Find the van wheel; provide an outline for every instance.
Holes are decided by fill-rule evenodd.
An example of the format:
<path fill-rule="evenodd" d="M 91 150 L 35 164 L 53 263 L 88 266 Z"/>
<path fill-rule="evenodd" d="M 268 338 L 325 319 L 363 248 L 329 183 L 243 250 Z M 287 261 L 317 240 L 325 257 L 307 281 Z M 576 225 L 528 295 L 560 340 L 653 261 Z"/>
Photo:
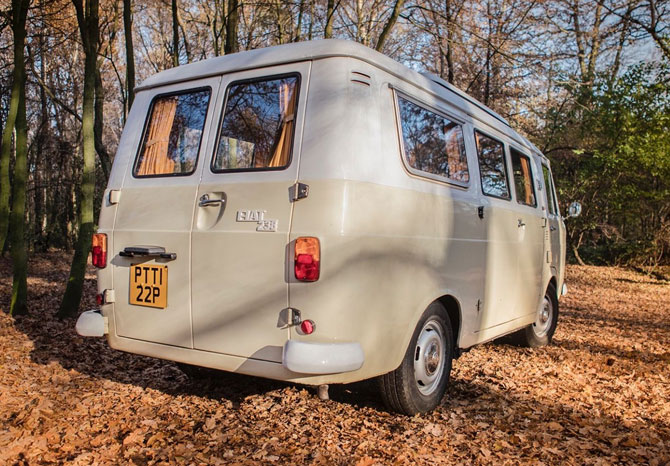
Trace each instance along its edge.
<path fill-rule="evenodd" d="M 433 302 L 424 312 L 415 330 L 401 365 L 396 370 L 378 378 L 381 394 L 384 402 L 389 409 L 404 414 L 411 415 L 432 410 L 439 404 L 446 390 L 451 370 L 454 350 L 454 342 L 451 324 L 448 316 L 443 306 L 437 302 Z"/>
<path fill-rule="evenodd" d="M 524 347 L 539 347 L 549 345 L 551 342 L 557 326 L 559 310 L 557 295 L 554 285 L 550 284 L 547 289 L 544 297 L 542 305 L 538 311 L 535 322 L 509 336 L 512 343 Z"/>

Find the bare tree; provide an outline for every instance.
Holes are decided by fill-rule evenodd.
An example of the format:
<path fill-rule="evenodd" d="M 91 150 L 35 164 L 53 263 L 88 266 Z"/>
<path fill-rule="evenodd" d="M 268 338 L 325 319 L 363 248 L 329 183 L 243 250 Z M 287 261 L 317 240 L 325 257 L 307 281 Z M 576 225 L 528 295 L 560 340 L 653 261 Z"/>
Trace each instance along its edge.
<path fill-rule="evenodd" d="M 90 251 L 92 237 L 94 229 L 95 156 L 95 101 L 99 31 L 99 5 L 98 0 L 72 0 L 75 7 L 85 57 L 84 76 L 84 91 L 82 121 L 83 153 L 83 165 L 79 220 L 79 232 L 66 290 L 62 300 L 58 314 L 59 318 L 77 314 L 81 299 L 88 255 Z"/>
<path fill-rule="evenodd" d="M 12 206 L 9 221 L 10 242 L 13 264 L 13 283 L 10 307 L 10 314 L 15 315 L 27 313 L 27 256 L 25 240 L 25 215 L 27 167 L 27 132 L 25 88 L 26 80 L 24 50 L 26 35 L 26 21 L 30 0 L 12 0 L 12 28 L 14 40 L 14 71 L 12 101 L 14 101 L 14 88 L 18 87 L 15 118 L 13 125 L 15 129 L 15 151 L 14 178 L 12 188 Z M 9 121 L 6 125 L 5 132 L 9 126 Z"/>
<path fill-rule="evenodd" d="M 324 38 L 328 39 L 333 37 L 333 31 L 334 15 L 338 5 L 339 5 L 339 1 L 337 2 L 334 0 L 328 0 L 327 4 L 326 21 L 324 32 Z"/>
<path fill-rule="evenodd" d="M 14 133 L 18 114 L 22 106 L 25 119 L 25 84 L 26 80 L 24 58 L 24 49 L 26 33 L 25 27 L 28 7 L 29 2 L 23 2 L 12 0 L 11 17 L 7 19 L 12 28 L 14 42 L 13 46 L 14 62 L 11 97 L 2 137 L 0 157 L 0 252 L 4 247 L 8 230 L 10 214 L 10 194 L 11 190 L 9 173 Z"/>
<path fill-rule="evenodd" d="M 179 28 L 178 9 L 177 0 L 171 0 L 172 26 L 172 63 L 174 67 L 179 66 Z"/>
<path fill-rule="evenodd" d="M 224 50 L 225 54 L 236 53 L 239 49 L 238 36 L 239 14 L 239 9 L 240 5 L 238 0 L 228 0 L 228 14 L 226 20 L 226 38 Z"/>
<path fill-rule="evenodd" d="M 123 0 L 123 16 L 125 41 L 126 63 L 126 91 L 127 99 L 126 111 L 127 113 L 130 109 L 134 100 L 135 76 L 135 63 L 133 43 L 132 12 L 132 0 Z"/>

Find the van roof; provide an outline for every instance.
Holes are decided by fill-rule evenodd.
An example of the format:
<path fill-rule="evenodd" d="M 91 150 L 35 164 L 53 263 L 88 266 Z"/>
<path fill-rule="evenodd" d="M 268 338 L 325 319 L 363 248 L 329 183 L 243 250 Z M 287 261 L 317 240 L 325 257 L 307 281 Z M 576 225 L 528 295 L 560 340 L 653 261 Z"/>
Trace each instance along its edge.
<path fill-rule="evenodd" d="M 326 39 L 287 44 L 251 50 L 208 59 L 165 70 L 154 75 L 145 80 L 137 87 L 136 91 L 212 76 L 245 70 L 272 66 L 289 63 L 333 57 L 351 57 L 368 63 L 408 82 L 430 89 L 436 86 L 447 90 L 474 116 L 484 113 L 490 117 L 486 120 L 496 120 L 498 128 L 502 124 L 510 135 L 517 138 L 537 155 L 542 153 L 526 138 L 514 131 L 507 120 L 480 102 L 436 75 L 429 73 L 419 73 L 396 61 L 372 49 L 354 41 L 338 39 Z"/>

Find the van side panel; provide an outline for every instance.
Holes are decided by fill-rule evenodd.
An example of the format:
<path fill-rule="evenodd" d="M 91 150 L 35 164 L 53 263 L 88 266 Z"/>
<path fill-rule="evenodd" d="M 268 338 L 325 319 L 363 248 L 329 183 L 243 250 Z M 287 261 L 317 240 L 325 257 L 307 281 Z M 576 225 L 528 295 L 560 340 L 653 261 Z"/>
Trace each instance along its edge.
<path fill-rule="evenodd" d="M 473 185 L 466 189 L 417 178 L 406 171 L 400 155 L 392 90 L 387 83 L 388 75 L 354 59 L 337 58 L 314 62 L 307 110 L 299 179 L 310 186 L 309 197 L 295 203 L 290 240 L 300 236 L 317 236 L 321 241 L 321 278 L 315 283 L 299 283 L 292 279 L 289 285 L 289 305 L 301 311 L 303 319 L 315 320 L 317 331 L 306 337 L 292 331 L 291 338 L 307 342 L 358 341 L 363 347 L 366 362 L 359 371 L 335 376 L 337 381 L 346 382 L 374 376 L 393 370 L 399 365 L 419 316 L 432 301 L 446 294 L 454 295 L 462 311 L 461 345 L 468 345 L 467 337 L 477 325 L 477 292 L 481 289 L 483 229 L 479 223 Z M 351 81 L 362 73 L 369 77 L 370 86 Z"/>

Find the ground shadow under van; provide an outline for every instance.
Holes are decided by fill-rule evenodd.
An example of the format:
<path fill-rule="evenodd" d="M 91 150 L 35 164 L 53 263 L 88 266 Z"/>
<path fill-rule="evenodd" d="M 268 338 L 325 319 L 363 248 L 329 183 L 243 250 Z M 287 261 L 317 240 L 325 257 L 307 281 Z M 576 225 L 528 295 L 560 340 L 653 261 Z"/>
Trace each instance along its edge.
<path fill-rule="evenodd" d="M 316 398 L 316 389 L 312 387 L 222 371 L 209 370 L 204 377 L 191 378 L 179 369 L 177 364 L 170 361 L 123 352 L 110 348 L 105 338 L 87 338 L 79 336 L 74 330 L 76 319 L 58 320 L 53 309 L 42 309 L 27 316 L 16 316 L 14 325 L 32 341 L 31 359 L 35 364 L 46 365 L 56 363 L 69 370 L 73 370 L 93 378 L 157 390 L 172 396 L 197 396 L 224 402 L 229 401 L 235 409 L 249 396 L 261 395 L 291 387 L 301 390 L 305 389 Z M 355 384 L 331 386 L 330 394 L 332 400 L 362 407 L 366 406 L 378 409 L 385 409 L 376 391 L 376 385 L 369 380 Z M 90 278 L 87 285 L 92 285 Z"/>

